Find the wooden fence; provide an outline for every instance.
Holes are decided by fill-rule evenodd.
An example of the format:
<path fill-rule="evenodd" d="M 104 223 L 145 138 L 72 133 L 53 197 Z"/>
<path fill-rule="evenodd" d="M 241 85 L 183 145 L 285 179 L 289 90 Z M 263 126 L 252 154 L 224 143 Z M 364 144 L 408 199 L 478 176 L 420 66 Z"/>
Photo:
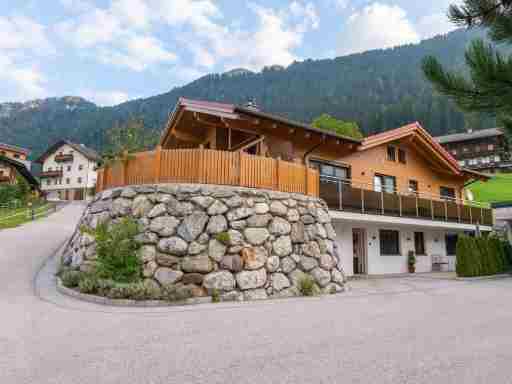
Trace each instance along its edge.
<path fill-rule="evenodd" d="M 155 183 L 191 183 L 229 185 L 307 194 L 313 196 L 319 196 L 319 175 L 317 171 L 301 165 L 280 160 L 251 155 L 239 152 L 230 152 L 202 149 L 163 150 L 158 148 L 154 151 L 142 152 L 134 154 L 124 161 L 119 161 L 98 170 L 97 192 L 107 189 L 122 186 Z"/>

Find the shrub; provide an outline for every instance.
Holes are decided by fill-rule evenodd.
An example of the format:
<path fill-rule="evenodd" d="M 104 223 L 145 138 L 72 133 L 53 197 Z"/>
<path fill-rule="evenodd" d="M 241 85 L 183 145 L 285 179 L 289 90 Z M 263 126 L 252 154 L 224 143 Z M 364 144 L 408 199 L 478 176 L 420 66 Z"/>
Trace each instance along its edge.
<path fill-rule="evenodd" d="M 318 293 L 318 289 L 315 283 L 315 282 L 311 276 L 306 275 L 301 278 L 300 278 L 298 286 L 299 292 L 304 296 L 313 296 Z"/>
<path fill-rule="evenodd" d="M 88 294 L 93 294 L 97 293 L 100 287 L 100 282 L 98 278 L 96 276 L 92 275 L 87 275 L 80 279 L 78 286 L 78 288 L 81 293 Z"/>
<path fill-rule="evenodd" d="M 116 282 L 124 283 L 139 282 L 142 276 L 142 262 L 138 256 L 137 252 L 140 246 L 135 240 L 135 236 L 139 233 L 137 224 L 133 219 L 125 218 L 120 223 L 109 226 L 105 223 L 98 226 L 94 231 L 90 230 L 86 230 L 94 236 L 96 241 L 97 258 L 96 273 L 98 277 Z"/>
<path fill-rule="evenodd" d="M 491 275 L 501 273 L 509 270 L 510 266 L 506 251 L 506 246 L 503 241 L 493 236 L 476 238 L 465 236 L 460 236 L 457 243 L 457 258 L 456 271 L 458 276 L 465 277 L 471 277 Z"/>
<path fill-rule="evenodd" d="M 74 288 L 78 286 L 82 277 L 82 273 L 78 271 L 74 270 L 65 270 L 60 273 L 60 277 L 64 286 L 70 288 Z"/>
<path fill-rule="evenodd" d="M 220 293 L 218 289 L 213 289 L 211 296 L 212 300 L 212 303 L 216 303 L 220 302 Z"/>
<path fill-rule="evenodd" d="M 230 239 L 230 234 L 227 232 L 221 232 L 216 235 L 216 240 L 226 245 L 227 245 L 230 243 L 231 237 Z"/>

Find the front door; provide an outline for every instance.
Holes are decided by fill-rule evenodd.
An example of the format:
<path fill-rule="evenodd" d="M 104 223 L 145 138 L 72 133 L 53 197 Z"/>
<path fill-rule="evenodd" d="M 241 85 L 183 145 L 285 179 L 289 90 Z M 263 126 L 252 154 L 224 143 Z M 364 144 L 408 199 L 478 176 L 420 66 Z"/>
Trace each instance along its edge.
<path fill-rule="evenodd" d="M 367 274 L 367 263 L 366 240 L 366 229 L 353 228 L 353 268 L 354 274 Z"/>

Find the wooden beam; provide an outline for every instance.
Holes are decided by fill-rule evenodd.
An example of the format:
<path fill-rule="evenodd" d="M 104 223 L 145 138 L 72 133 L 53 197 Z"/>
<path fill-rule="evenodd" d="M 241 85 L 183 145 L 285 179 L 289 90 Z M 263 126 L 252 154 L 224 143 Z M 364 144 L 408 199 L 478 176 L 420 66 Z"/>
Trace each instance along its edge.
<path fill-rule="evenodd" d="M 200 138 L 198 137 L 185 132 L 179 131 L 175 131 L 173 135 L 175 137 L 179 140 L 190 142 L 197 144 L 201 144 L 204 140 L 204 138 Z"/>

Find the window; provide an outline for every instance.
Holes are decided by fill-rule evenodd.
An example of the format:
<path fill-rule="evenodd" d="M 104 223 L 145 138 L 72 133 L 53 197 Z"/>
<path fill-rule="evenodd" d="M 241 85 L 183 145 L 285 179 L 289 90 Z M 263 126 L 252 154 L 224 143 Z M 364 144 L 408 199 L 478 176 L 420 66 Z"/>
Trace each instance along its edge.
<path fill-rule="evenodd" d="M 79 177 L 78 176 L 77 181 L 80 185 L 82 183 L 82 179 L 83 178 Z"/>
<path fill-rule="evenodd" d="M 463 147 L 462 151 L 463 149 L 463 152 L 468 152 L 469 151 L 468 147 Z"/>
<path fill-rule="evenodd" d="M 19 159 L 20 157 L 20 155 L 18 154 L 14 154 L 14 158 Z"/>
<path fill-rule="evenodd" d="M 393 146 L 388 146 L 387 149 L 387 160 L 395 162 L 396 160 L 396 148 Z"/>
<path fill-rule="evenodd" d="M 426 255 L 425 248 L 424 233 L 422 232 L 414 232 L 414 237 L 415 251 L 416 255 Z"/>
<path fill-rule="evenodd" d="M 451 151 L 454 156 L 458 155 L 457 154 L 457 149 L 454 149 Z"/>
<path fill-rule="evenodd" d="M 497 156 L 494 156 L 494 161 L 496 162 L 500 162 L 501 159 L 499 155 L 495 155 Z"/>
<path fill-rule="evenodd" d="M 459 160 L 459 165 L 463 167 L 464 166 L 466 165 L 466 161 L 465 160 L 461 160 L 460 162 Z"/>
<path fill-rule="evenodd" d="M 54 185 L 58 185 L 58 179 L 55 179 L 54 181 Z"/>
<path fill-rule="evenodd" d="M 455 189 L 453 188 L 441 186 L 440 189 L 440 194 L 441 198 L 446 199 L 455 200 L 456 196 L 455 195 Z"/>
<path fill-rule="evenodd" d="M 83 166 L 81 163 L 78 167 L 79 172 L 80 171 L 83 170 Z"/>
<path fill-rule="evenodd" d="M 49 179 L 47 179 L 46 182 L 47 185 L 51 185 L 51 180 Z"/>
<path fill-rule="evenodd" d="M 375 175 L 374 178 L 374 190 L 378 192 L 394 193 L 396 190 L 396 178 L 393 176 L 379 175 Z"/>
<path fill-rule="evenodd" d="M 48 170 L 47 171 L 51 172 L 52 171 L 52 167 L 48 167 Z"/>
<path fill-rule="evenodd" d="M 456 248 L 458 236 L 457 234 L 446 234 L 445 236 L 446 254 L 449 255 L 456 255 Z"/>
<path fill-rule="evenodd" d="M 329 178 L 342 179 L 349 179 L 349 168 L 344 167 L 328 163 L 324 163 L 319 161 L 312 161 L 311 164 L 314 168 L 318 170 L 321 178 L 323 177 L 329 179 Z"/>
<path fill-rule="evenodd" d="M 489 151 L 493 151 L 494 149 L 494 144 L 488 144 L 488 146 L 487 147 Z"/>
<path fill-rule="evenodd" d="M 480 152 L 481 148 L 480 145 L 475 145 L 474 149 L 476 153 Z"/>
<path fill-rule="evenodd" d="M 67 167 L 67 171 L 71 171 L 71 167 L 69 164 Z"/>
<path fill-rule="evenodd" d="M 66 184 L 70 184 L 70 178 L 66 178 Z"/>
<path fill-rule="evenodd" d="M 409 192 L 412 193 L 417 194 L 418 192 L 418 181 L 414 180 L 409 180 Z"/>
<path fill-rule="evenodd" d="M 380 244 L 380 251 L 381 255 L 400 255 L 399 231 L 391 230 L 379 230 Z"/>
<path fill-rule="evenodd" d="M 398 152 L 398 159 L 400 163 L 405 164 L 406 164 L 406 154 L 405 150 L 401 149 L 399 149 Z"/>

